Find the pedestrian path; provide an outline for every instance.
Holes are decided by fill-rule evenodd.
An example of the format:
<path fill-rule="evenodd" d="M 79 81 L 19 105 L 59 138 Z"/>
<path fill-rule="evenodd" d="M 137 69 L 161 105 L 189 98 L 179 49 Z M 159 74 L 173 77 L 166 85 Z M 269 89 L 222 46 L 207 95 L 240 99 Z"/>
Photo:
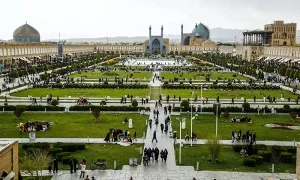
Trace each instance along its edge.
<path fill-rule="evenodd" d="M 191 180 L 195 177 L 198 180 L 250 180 L 273 180 L 277 179 L 296 180 L 296 174 L 280 173 L 259 173 L 237 172 L 215 171 L 191 171 L 178 169 L 176 170 L 170 170 L 160 169 L 156 171 L 148 167 L 142 169 L 118 170 L 97 170 L 93 171 L 87 170 L 86 173 L 90 177 L 94 176 L 98 180 L 129 180 L 130 176 L 135 180 Z M 64 171 L 60 171 L 56 174 L 50 173 L 44 169 L 43 174 L 45 176 L 53 176 L 51 180 L 70 180 L 79 179 L 80 171 L 77 171 L 77 173 L 70 174 L 70 172 L 66 170 Z M 24 173 L 21 174 L 24 175 Z"/>
<path fill-rule="evenodd" d="M 20 143 L 45 143 L 43 142 L 54 143 L 58 142 L 67 143 L 86 143 L 97 144 L 106 143 L 103 136 L 103 138 L 91 138 L 88 137 L 84 138 L 36 138 L 35 140 L 31 140 L 28 138 L 0 138 L 0 141 L 17 141 Z M 144 145 L 151 147 L 156 145 L 156 143 L 150 143 L 152 139 L 154 129 L 155 130 L 157 131 L 158 142 L 157 145 L 160 145 L 167 141 L 167 143 L 171 142 L 173 148 L 173 142 L 174 142 L 172 138 L 169 138 L 169 134 L 161 133 L 160 128 L 160 126 L 156 127 L 154 123 L 153 121 L 152 129 L 151 130 L 148 126 L 146 137 L 146 139 L 142 138 L 138 138 L 134 143 L 142 144 L 143 143 L 149 143 Z M 273 145 L 282 146 L 297 146 L 300 142 L 300 141 L 256 141 L 256 144 L 264 144 L 268 146 L 275 146 Z M 242 145 L 242 143 L 232 143 L 231 140 L 220 140 L 220 143 L 224 145 Z M 201 145 L 205 144 L 205 140 L 203 139 L 198 139 L 197 141 L 193 141 L 193 144 L 196 144 Z M 181 142 L 184 144 L 190 144 L 190 141 L 189 141 L 182 139 Z M 161 117 L 160 123 L 164 123 L 164 115 L 160 115 Z M 153 119 L 153 114 L 152 113 L 149 117 Z M 178 139 L 176 144 L 180 143 L 180 139 Z M 161 144 L 159 138 L 161 138 Z M 149 142 L 148 140 L 149 137 Z"/>

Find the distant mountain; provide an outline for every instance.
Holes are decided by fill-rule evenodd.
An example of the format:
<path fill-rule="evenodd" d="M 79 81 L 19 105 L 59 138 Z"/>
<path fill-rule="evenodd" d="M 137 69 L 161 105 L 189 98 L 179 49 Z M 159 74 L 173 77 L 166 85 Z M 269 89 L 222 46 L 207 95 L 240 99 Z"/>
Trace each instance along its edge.
<path fill-rule="evenodd" d="M 248 30 L 232 29 L 226 29 L 218 27 L 219 28 L 214 28 L 210 30 L 210 36 L 213 41 L 220 42 L 242 42 L 243 40 L 243 32 L 247 31 Z M 112 37 L 86 38 L 81 38 L 63 39 L 69 42 L 85 42 L 104 43 L 139 43 L 143 42 L 149 38 L 146 36 L 127 37 L 125 36 L 118 36 L 116 37 Z M 172 35 L 174 34 L 168 34 L 163 36 L 166 38 L 169 38 L 171 42 L 179 43 L 180 41 L 180 34 Z M 297 42 L 300 42 L 300 31 L 296 31 L 299 36 L 297 36 Z M 52 41 L 54 42 L 58 40 L 56 39 L 50 39 L 45 41 Z"/>

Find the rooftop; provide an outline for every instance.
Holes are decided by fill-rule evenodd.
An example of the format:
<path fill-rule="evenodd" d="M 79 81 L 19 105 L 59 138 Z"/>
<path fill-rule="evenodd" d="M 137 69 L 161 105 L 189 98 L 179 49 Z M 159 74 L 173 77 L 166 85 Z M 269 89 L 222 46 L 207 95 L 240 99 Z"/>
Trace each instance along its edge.
<path fill-rule="evenodd" d="M 0 153 L 5 149 L 10 146 L 10 145 L 14 143 L 14 141 L 10 141 L 6 140 L 8 141 L 4 140 L 0 140 Z"/>

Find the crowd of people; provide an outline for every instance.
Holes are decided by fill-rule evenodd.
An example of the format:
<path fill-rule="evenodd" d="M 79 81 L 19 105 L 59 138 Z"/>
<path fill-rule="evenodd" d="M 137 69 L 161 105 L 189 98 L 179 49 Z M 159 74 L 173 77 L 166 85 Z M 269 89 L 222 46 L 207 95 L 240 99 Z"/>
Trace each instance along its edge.
<path fill-rule="evenodd" d="M 157 163 L 159 156 L 160 155 L 162 162 L 166 162 L 167 160 L 168 153 L 167 149 L 163 149 L 160 151 L 157 147 L 155 148 L 151 148 L 153 149 L 149 148 L 151 147 L 147 148 L 145 146 L 143 160 L 143 164 L 144 166 L 148 166 L 148 164 L 150 160 L 154 161 L 154 159 Z"/>
<path fill-rule="evenodd" d="M 252 123 L 252 121 L 251 117 L 245 116 L 244 116 L 240 118 L 236 117 L 232 118 L 231 121 L 232 122 L 237 122 L 248 123 Z"/>
<path fill-rule="evenodd" d="M 41 131 L 45 131 L 50 129 L 50 123 L 48 122 L 26 122 L 24 123 L 20 122 L 19 125 L 19 131 L 22 132 L 32 132 Z"/>
<path fill-rule="evenodd" d="M 90 105 L 91 104 L 87 99 L 80 97 L 82 98 L 80 98 L 76 101 L 77 105 L 81 105 L 88 104 Z"/>
<path fill-rule="evenodd" d="M 256 144 L 256 141 L 257 137 L 255 132 L 253 133 L 252 133 L 248 130 L 243 134 L 242 130 L 241 129 L 237 132 L 236 130 L 232 131 L 231 138 L 232 136 L 232 143 L 239 142 L 250 144 Z"/>
<path fill-rule="evenodd" d="M 136 142 L 137 138 L 137 134 L 135 130 L 132 138 L 131 136 L 131 132 L 128 130 L 124 130 L 124 131 L 118 128 L 115 129 L 111 128 L 107 134 L 104 140 L 104 141 L 109 142 L 118 142 L 122 141 L 127 143 L 131 143 L 132 144 L 135 139 Z M 128 119 L 126 117 L 125 122 L 129 123 L 128 122 Z M 112 136 L 112 138 L 109 137 Z M 122 136 L 122 140 L 121 138 Z"/>

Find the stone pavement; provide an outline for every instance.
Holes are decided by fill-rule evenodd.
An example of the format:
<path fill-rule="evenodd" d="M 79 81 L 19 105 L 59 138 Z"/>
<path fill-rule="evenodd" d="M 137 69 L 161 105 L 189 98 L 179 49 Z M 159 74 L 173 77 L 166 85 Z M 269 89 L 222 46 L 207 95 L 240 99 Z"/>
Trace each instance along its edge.
<path fill-rule="evenodd" d="M 156 171 L 148 167 L 142 167 L 138 166 L 129 170 L 97 170 L 93 171 L 87 170 L 86 173 L 90 177 L 94 176 L 98 180 L 129 180 L 130 176 L 135 180 L 191 180 L 195 177 L 198 180 L 215 180 L 213 179 L 220 180 L 266 180 L 270 178 L 274 179 L 282 179 L 289 180 L 296 179 L 296 174 L 276 173 L 257 173 L 237 172 L 215 171 L 192 171 L 179 169 L 173 170 L 165 170 L 161 169 Z M 72 174 L 68 171 L 60 171 L 52 177 L 52 180 L 70 180 L 79 179 L 80 172 L 78 171 Z M 51 176 L 54 174 L 47 171 L 43 171 L 43 176 Z"/>

